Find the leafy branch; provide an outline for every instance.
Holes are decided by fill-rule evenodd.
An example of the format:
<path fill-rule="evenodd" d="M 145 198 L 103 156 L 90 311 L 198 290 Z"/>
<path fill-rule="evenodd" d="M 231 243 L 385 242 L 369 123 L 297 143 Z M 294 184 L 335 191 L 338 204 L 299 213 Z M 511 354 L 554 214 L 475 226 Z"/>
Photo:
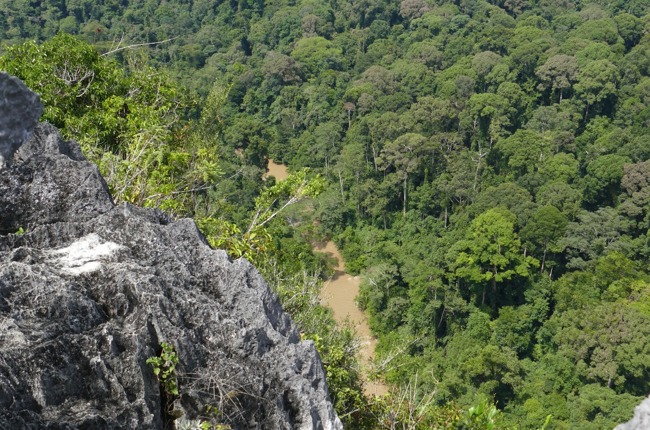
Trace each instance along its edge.
<path fill-rule="evenodd" d="M 288 207 L 309 197 L 314 197 L 321 193 L 324 188 L 324 180 L 319 176 L 312 178 L 308 178 L 309 169 L 304 169 L 292 174 L 286 179 L 265 190 L 256 200 L 256 211 L 246 233 L 249 234 L 255 230 L 263 226 L 269 222 Z M 278 207 L 278 202 L 282 201 L 282 199 L 286 199 L 282 205 Z"/>

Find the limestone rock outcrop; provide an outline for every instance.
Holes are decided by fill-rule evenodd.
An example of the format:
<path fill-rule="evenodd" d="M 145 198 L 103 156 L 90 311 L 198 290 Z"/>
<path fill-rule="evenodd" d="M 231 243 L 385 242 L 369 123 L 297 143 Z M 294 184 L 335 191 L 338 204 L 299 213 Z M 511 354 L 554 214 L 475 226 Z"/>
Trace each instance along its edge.
<path fill-rule="evenodd" d="M 39 123 L 31 134 L 25 124 L 18 125 L 24 131 L 2 130 L 0 136 L 18 135 L 1 155 L 11 162 L 0 168 L 0 429 L 171 429 L 170 411 L 161 394 L 161 388 L 146 359 L 159 354 L 161 341 L 172 344 L 180 360 L 177 370 L 180 395 L 171 414 L 192 420 L 205 415 L 207 406 L 220 410 L 220 420 L 235 429 L 343 429 L 329 399 L 323 368 L 312 342 L 301 342 L 297 330 L 256 269 L 246 260 L 231 261 L 224 251 L 211 249 L 191 219 L 173 221 L 161 212 L 124 204 L 116 206 L 97 168 L 83 157 L 76 143 L 63 141 L 53 126 Z M 15 140 L 28 138 L 17 151 Z M 20 110 L 0 104 L 0 119 L 7 108 Z M 2 128 L 14 124 L 0 121 Z"/>
<path fill-rule="evenodd" d="M 0 112 L 3 112 L 0 116 L 0 167 L 9 161 L 18 148 L 29 136 L 30 131 L 34 128 L 40 117 L 43 111 L 43 107 L 37 95 L 27 89 L 23 82 L 16 78 L 11 76 L 4 72 L 0 72 Z"/>

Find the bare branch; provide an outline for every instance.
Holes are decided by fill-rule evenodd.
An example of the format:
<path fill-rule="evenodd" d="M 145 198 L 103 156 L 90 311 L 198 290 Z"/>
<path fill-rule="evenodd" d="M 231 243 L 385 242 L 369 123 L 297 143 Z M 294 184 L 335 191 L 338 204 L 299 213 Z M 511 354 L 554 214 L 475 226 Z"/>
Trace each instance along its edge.
<path fill-rule="evenodd" d="M 145 43 L 134 44 L 125 46 L 120 46 L 122 42 L 122 38 L 120 41 L 117 48 L 110 50 L 105 53 L 101 54 L 103 56 L 107 56 L 114 53 L 130 49 L 134 49 L 138 47 L 147 46 L 157 45 L 169 42 L 178 38 L 180 36 L 175 36 L 177 37 L 170 38 L 162 41 L 158 41 Z"/>
<path fill-rule="evenodd" d="M 66 85 L 71 86 L 78 84 L 80 88 L 78 90 L 76 97 L 81 97 L 86 94 L 94 80 L 95 72 L 80 65 L 71 66 L 66 59 L 62 67 L 54 67 L 54 75 L 63 81 Z"/>
<path fill-rule="evenodd" d="M 113 50 L 115 45 L 116 46 L 119 48 L 122 44 L 124 40 L 124 33 L 122 33 L 120 39 L 117 43 L 117 46 L 115 43 L 115 38 L 111 43 L 111 48 L 108 50 Z"/>

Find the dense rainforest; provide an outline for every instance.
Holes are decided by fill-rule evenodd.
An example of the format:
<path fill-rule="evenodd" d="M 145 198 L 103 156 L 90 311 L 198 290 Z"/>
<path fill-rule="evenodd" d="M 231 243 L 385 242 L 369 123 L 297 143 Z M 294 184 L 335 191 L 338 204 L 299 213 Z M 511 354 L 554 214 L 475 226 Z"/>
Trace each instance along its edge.
<path fill-rule="evenodd" d="M 47 108 L 44 118 L 60 127 L 67 137 L 79 140 L 88 156 L 99 165 L 117 199 L 194 217 L 213 244 L 256 262 L 309 339 L 315 340 L 325 364 L 334 402 L 348 429 L 609 429 L 631 417 L 634 406 L 650 392 L 650 30 L 650 4 L 645 0 L 255 0 L 208 1 L 204 0 L 6 0 L 0 2 L 0 68 L 18 76 L 40 94 Z M 319 281 L 328 275 L 328 262 L 311 251 L 311 242 L 327 237 L 337 241 L 349 271 L 364 279 L 358 301 L 379 341 L 373 374 L 395 387 L 389 396 L 375 400 L 363 394 L 352 327 L 336 327 L 328 311 L 318 306 Z M 288 165 L 293 175 L 281 182 L 262 178 L 269 158 Z"/>

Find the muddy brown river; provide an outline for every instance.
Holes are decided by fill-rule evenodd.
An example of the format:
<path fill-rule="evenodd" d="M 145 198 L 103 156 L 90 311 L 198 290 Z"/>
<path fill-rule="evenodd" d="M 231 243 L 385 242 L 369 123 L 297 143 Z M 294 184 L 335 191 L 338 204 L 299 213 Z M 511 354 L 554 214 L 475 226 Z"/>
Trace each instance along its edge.
<path fill-rule="evenodd" d="M 269 159 L 268 162 L 268 172 L 263 176 L 272 176 L 276 178 L 276 181 L 281 181 L 287 178 L 288 174 L 287 167 L 281 164 L 276 164 L 273 160 Z"/>
<path fill-rule="evenodd" d="M 360 280 L 359 276 L 351 276 L 345 272 L 343 259 L 334 242 L 329 241 L 323 244 L 314 245 L 314 251 L 325 253 L 332 257 L 336 258 L 337 263 L 334 274 L 329 280 L 325 282 L 320 294 L 321 303 L 330 307 L 333 311 L 334 317 L 337 322 L 342 323 L 348 318 L 355 328 L 361 342 L 360 349 L 361 361 L 364 367 L 369 367 L 374 356 L 376 344 L 376 339 L 371 335 L 366 315 L 355 305 L 355 299 L 359 292 Z M 381 395 L 388 392 L 388 387 L 381 383 L 368 380 L 365 376 L 368 372 L 364 372 L 364 390 L 367 395 Z"/>
<path fill-rule="evenodd" d="M 359 292 L 360 278 L 345 273 L 344 261 L 334 242 L 329 241 L 314 245 L 314 251 L 327 254 L 336 259 L 337 263 L 334 274 L 331 279 L 325 282 L 320 294 L 321 303 L 331 308 L 336 321 L 341 323 L 349 318 L 355 328 L 361 342 L 360 349 L 360 355 L 363 367 L 369 367 L 375 352 L 376 340 L 371 334 L 366 315 L 355 305 L 355 299 Z M 369 395 L 381 395 L 388 392 L 388 386 L 381 383 L 370 381 L 366 379 L 364 370 L 364 391 Z M 278 181 L 286 179 L 288 175 L 286 166 L 274 162 L 270 159 L 267 176 L 274 176 Z"/>

